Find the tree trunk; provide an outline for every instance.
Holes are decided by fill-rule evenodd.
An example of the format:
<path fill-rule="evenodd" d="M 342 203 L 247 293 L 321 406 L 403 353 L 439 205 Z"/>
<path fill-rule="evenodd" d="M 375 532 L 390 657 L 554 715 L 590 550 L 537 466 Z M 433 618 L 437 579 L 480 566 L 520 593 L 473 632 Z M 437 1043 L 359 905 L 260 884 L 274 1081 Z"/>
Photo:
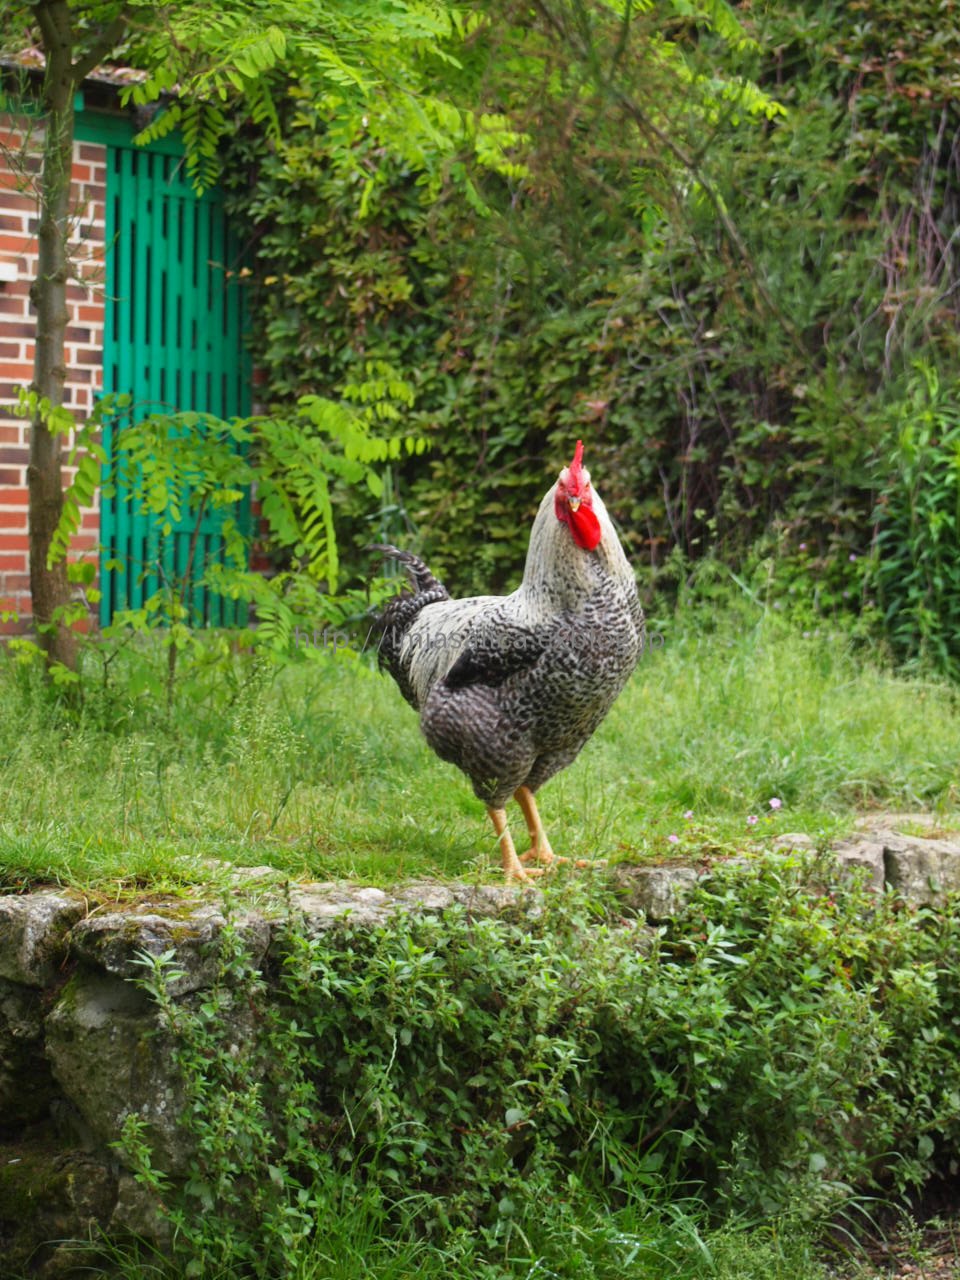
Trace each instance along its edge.
<path fill-rule="evenodd" d="M 43 94 L 46 119 L 39 199 L 38 268 L 31 295 L 37 317 L 33 389 L 53 407 L 62 406 L 66 376 L 65 349 L 69 260 L 67 248 L 73 147 L 75 77 L 71 15 L 66 0 L 43 0 L 35 7 L 44 38 L 46 69 Z M 32 421 L 28 474 L 29 500 L 30 580 L 34 624 L 49 664 L 59 662 L 74 670 L 77 662 L 77 639 L 70 627 L 57 614 L 71 599 L 65 559 L 48 568 L 47 554 L 62 511 L 61 438 L 50 431 L 39 414 Z"/>

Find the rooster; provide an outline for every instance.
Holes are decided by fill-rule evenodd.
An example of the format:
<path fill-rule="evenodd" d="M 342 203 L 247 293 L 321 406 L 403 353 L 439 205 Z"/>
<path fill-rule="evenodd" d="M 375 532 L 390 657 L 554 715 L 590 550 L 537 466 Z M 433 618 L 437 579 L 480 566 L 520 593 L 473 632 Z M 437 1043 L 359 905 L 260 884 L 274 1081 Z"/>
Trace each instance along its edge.
<path fill-rule="evenodd" d="M 380 616 L 379 661 L 420 716 L 421 729 L 433 751 L 465 772 L 493 822 L 507 880 L 525 881 L 556 861 L 538 812 L 534 794 L 551 777 L 572 762 L 608 712 L 632 672 L 643 647 L 644 621 L 633 573 L 609 517 L 584 468 L 582 442 L 578 440 L 573 458 L 543 499 L 533 524 L 521 586 L 510 595 L 453 599 L 419 557 L 391 546 L 371 547 L 403 564 L 413 586 L 391 600 Z M 504 808 L 511 795 L 519 802 L 530 837 L 530 850 L 518 858 Z"/>

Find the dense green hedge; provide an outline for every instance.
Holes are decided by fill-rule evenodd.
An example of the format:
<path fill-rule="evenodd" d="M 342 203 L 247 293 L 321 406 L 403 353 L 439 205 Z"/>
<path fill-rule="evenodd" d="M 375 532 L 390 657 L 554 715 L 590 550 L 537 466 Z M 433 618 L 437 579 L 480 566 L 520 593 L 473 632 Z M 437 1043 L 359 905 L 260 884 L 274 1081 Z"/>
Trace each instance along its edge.
<path fill-rule="evenodd" d="M 268 150 L 246 139 L 240 154 L 249 183 L 234 201 L 256 228 L 255 345 L 269 399 L 282 403 L 305 391 L 336 392 L 361 359 L 380 355 L 408 373 L 418 392 L 408 427 L 432 439 L 429 456 L 403 464 L 380 519 L 380 532 L 414 541 L 456 592 L 497 589 L 517 579 L 535 506 L 578 436 L 635 563 L 664 588 L 685 580 L 695 562 L 710 554 L 752 577 L 752 586 L 816 616 L 868 607 L 911 619 L 894 640 L 898 657 L 925 656 L 950 669 L 958 658 L 955 635 L 935 620 L 957 609 L 958 584 L 928 574 L 908 608 L 887 590 L 900 573 L 874 575 L 878 528 L 880 553 L 923 564 L 931 537 L 958 535 L 951 489 L 919 535 L 905 531 L 900 432 L 915 403 L 915 360 L 935 371 L 954 367 L 958 310 L 956 140 L 942 16 L 933 0 L 914 0 L 907 15 L 887 0 L 769 5 L 749 14 L 760 50 L 740 52 L 740 69 L 784 104 L 786 115 L 756 126 L 721 118 L 705 140 L 675 107 L 671 122 L 700 167 L 684 180 L 660 157 L 638 157 L 618 141 L 619 117 L 598 97 L 572 137 L 557 104 L 511 82 L 508 61 L 486 67 L 504 99 L 537 118 L 531 180 L 512 186 L 489 176 L 481 188 L 490 216 L 388 160 L 373 142 L 357 148 L 355 178 L 336 178 L 328 160 L 330 116 L 294 92 L 284 141 Z M 370 540 L 370 512 L 344 493 L 341 524 L 357 548 Z M 743 258 L 718 218 L 726 209 L 747 251 Z M 698 49 L 705 71 L 721 53 L 705 38 Z"/>

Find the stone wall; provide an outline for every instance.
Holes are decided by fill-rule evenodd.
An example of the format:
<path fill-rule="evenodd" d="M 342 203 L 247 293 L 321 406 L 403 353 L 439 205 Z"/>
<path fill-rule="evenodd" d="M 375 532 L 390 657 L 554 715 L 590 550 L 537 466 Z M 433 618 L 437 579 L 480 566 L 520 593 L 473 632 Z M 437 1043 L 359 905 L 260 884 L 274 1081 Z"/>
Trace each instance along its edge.
<path fill-rule="evenodd" d="M 143 972 L 142 956 L 175 952 L 178 975 L 170 989 L 175 998 L 189 1000 L 210 985 L 216 972 L 218 942 L 227 920 L 218 905 L 179 899 L 95 907 L 79 892 L 45 890 L 0 897 L 0 1277 L 28 1273 L 49 1277 L 79 1274 L 76 1247 L 51 1242 L 86 1239 L 100 1230 L 158 1237 L 163 1229 L 147 1197 L 112 1147 L 127 1115 L 134 1113 L 149 1124 L 156 1165 L 175 1175 L 188 1169 L 190 1154 L 187 1136 L 178 1123 L 182 1100 L 153 1004 L 133 979 Z M 235 872 L 238 901 L 258 904 L 238 907 L 232 917 L 256 963 L 263 962 L 292 908 L 310 935 L 334 928 L 348 915 L 353 925 L 375 927 L 399 911 L 445 912 L 458 904 L 478 916 L 531 915 L 541 911 L 541 893 L 488 886 L 409 884 L 390 891 L 333 884 L 284 885 L 278 873 L 262 868 Z M 918 827 L 914 820 L 870 828 L 823 856 L 839 862 L 842 875 L 858 871 L 874 884 L 914 902 L 936 905 L 945 893 L 960 890 L 960 838 L 908 834 Z M 652 923 L 674 913 L 708 865 L 618 865 L 609 872 L 624 911 L 643 912 Z M 780 840 L 784 854 L 813 845 L 800 833 Z M 237 1026 L 238 1053 L 253 1027 Z"/>

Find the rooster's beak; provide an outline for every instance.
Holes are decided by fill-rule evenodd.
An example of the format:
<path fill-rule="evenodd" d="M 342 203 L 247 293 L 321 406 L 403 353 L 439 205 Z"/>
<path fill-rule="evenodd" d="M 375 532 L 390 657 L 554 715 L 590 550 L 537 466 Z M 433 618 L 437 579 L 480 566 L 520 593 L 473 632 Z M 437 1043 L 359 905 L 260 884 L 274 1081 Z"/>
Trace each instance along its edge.
<path fill-rule="evenodd" d="M 568 497 L 567 501 L 570 511 L 575 513 L 579 508 L 581 504 L 581 499 L 578 497 Z"/>

